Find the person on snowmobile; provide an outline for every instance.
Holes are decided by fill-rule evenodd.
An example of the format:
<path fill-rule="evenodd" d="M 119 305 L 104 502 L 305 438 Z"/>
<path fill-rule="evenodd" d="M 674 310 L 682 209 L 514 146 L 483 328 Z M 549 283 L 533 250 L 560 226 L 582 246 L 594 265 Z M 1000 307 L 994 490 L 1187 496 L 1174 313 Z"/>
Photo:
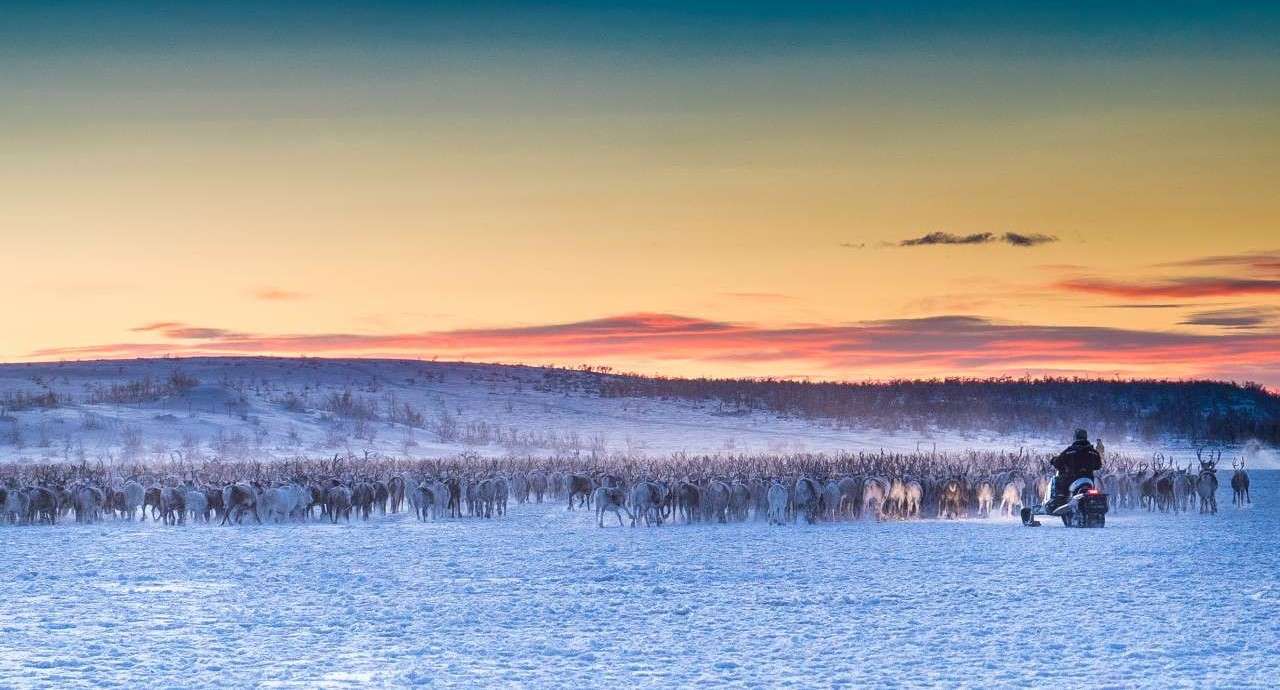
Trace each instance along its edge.
<path fill-rule="evenodd" d="M 1069 488 L 1073 482 L 1081 478 L 1094 479 L 1094 472 L 1101 469 L 1101 455 L 1088 440 L 1087 430 L 1077 429 L 1074 435 L 1075 440 L 1070 446 L 1052 460 L 1050 464 L 1055 468 L 1056 472 L 1051 485 L 1051 495 L 1044 507 L 1046 513 L 1051 513 L 1069 499 Z"/>

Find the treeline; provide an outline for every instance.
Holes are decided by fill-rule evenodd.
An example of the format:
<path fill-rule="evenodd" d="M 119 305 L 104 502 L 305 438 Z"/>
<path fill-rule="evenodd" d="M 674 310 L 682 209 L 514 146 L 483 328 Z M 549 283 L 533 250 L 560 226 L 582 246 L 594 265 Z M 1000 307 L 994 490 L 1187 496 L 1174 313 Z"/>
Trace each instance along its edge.
<path fill-rule="evenodd" d="M 595 391 L 603 397 L 644 397 L 712 402 L 726 415 L 765 411 L 784 416 L 828 420 L 835 424 L 892 430 L 913 429 L 923 432 L 930 429 L 989 430 L 1004 433 L 1067 433 L 1076 426 L 1085 426 L 1096 436 L 1152 438 L 1173 437 L 1208 443 L 1239 443 L 1253 438 L 1280 444 L 1280 397 L 1257 384 L 1204 381 L 1087 379 L 1083 378 L 959 378 L 850 383 L 754 379 L 688 379 L 596 374 Z"/>
<path fill-rule="evenodd" d="M 155 401 L 171 396 L 184 394 L 199 385 L 199 380 L 176 369 L 165 378 L 159 378 L 148 375 L 137 379 L 110 383 L 92 383 L 86 386 L 82 401 L 89 404 L 141 404 Z M 69 393 L 53 391 L 44 379 L 35 376 L 31 382 L 39 388 L 33 391 L 25 390 L 0 391 L 0 419 L 10 412 L 20 412 L 35 409 L 54 409 L 76 404 L 76 398 Z"/>

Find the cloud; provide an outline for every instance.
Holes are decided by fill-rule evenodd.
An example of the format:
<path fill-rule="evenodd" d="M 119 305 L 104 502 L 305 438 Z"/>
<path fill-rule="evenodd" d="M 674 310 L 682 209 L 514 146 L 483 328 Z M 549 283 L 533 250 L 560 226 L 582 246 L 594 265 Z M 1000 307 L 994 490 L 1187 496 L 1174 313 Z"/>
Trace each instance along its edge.
<path fill-rule="evenodd" d="M 1021 247 L 1029 247 L 1058 241 L 1058 237 L 1050 235 L 1036 233 L 1028 234 L 1024 234 L 1010 232 L 1003 234 L 1001 239 L 1005 242 L 1011 245 Z"/>
<path fill-rule="evenodd" d="M 920 237 L 907 239 L 898 242 L 898 246 L 904 247 L 942 245 L 975 245 L 997 243 L 1003 243 L 1017 247 L 1030 247 L 1058 241 L 1057 236 L 1037 233 L 1026 234 L 1022 233 L 1008 232 L 1001 234 L 986 232 L 960 235 L 944 232 L 933 232 Z"/>
<path fill-rule="evenodd" d="M 154 332 L 171 339 L 194 340 L 215 340 L 246 337 L 244 334 L 219 328 L 196 327 L 178 322 L 154 322 L 130 329 L 134 332 Z"/>
<path fill-rule="evenodd" d="M 1003 323 L 968 315 L 784 327 L 717 321 L 662 313 L 637 313 L 560 324 L 383 334 L 329 333 L 305 334 L 246 334 L 220 329 L 203 329 L 217 337 L 160 344 L 119 343 L 77 348 L 48 348 L 31 354 L 33 358 L 112 357 L 155 355 L 259 354 L 337 356 L 405 356 L 516 363 L 610 363 L 648 371 L 665 371 L 679 363 L 696 363 L 698 369 L 727 374 L 751 370 L 803 372 L 833 378 L 1017 374 L 1033 370 L 1065 370 L 1164 376 L 1229 375 L 1233 370 L 1280 371 L 1280 333 L 1238 330 L 1215 335 L 1096 327 Z M 186 333 L 183 327 L 157 329 L 161 334 Z"/>
<path fill-rule="evenodd" d="M 134 332 L 142 332 L 163 331 L 172 328 L 182 327 L 183 324 L 176 322 L 153 322 L 130 329 Z"/>
<path fill-rule="evenodd" d="M 1235 329 L 1254 329 L 1275 324 L 1280 316 L 1280 308 L 1272 307 L 1242 307 L 1198 312 L 1190 315 L 1179 323 L 1183 325 L 1214 326 Z"/>
<path fill-rule="evenodd" d="M 1078 278 L 1060 281 L 1054 285 L 1060 289 L 1076 292 L 1134 299 L 1151 298 L 1189 298 L 1268 294 L 1280 294 L 1280 280 L 1212 277 L 1188 277 L 1149 282 L 1135 281 L 1122 281 L 1094 278 Z"/>
<path fill-rule="evenodd" d="M 259 289 L 254 291 L 253 296 L 257 299 L 267 301 L 284 301 L 302 299 L 308 296 L 304 293 L 268 287 Z"/>
<path fill-rule="evenodd" d="M 907 247 L 914 246 L 945 245 L 969 245 L 990 243 L 995 240 L 995 234 L 987 232 L 964 235 L 960 235 L 944 232 L 933 232 L 917 238 L 906 239 L 899 242 L 899 246 Z"/>
<path fill-rule="evenodd" d="M 1280 274 L 1280 250 L 1269 250 L 1222 255 L 1213 255 L 1165 263 L 1155 265 L 1159 267 L 1210 268 L 1233 267 L 1258 273 L 1270 275 Z"/>

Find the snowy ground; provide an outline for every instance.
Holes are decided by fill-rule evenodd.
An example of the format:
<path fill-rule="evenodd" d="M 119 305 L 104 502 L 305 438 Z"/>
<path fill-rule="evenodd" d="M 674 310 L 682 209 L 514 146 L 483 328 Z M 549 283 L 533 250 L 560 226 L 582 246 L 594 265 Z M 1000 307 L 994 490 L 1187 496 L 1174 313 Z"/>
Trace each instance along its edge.
<path fill-rule="evenodd" d="M 977 430 L 887 430 L 837 426 L 828 422 L 725 409 L 719 403 L 647 398 L 602 398 L 581 388 L 590 375 L 528 367 L 393 360 L 291 359 L 229 357 L 0 365 L 0 462 L 155 462 L 177 457 L 329 457 L 336 453 L 362 455 L 366 451 L 397 457 L 436 457 L 466 452 L 485 456 L 574 454 L 595 452 L 653 456 L 673 454 L 836 452 L 892 450 L 1059 450 L 1070 440 L 1061 435 L 999 434 Z M 200 382 L 192 389 L 139 403 L 102 402 L 94 392 L 147 379 L 163 384 L 176 370 Z M 1112 437 L 1106 439 L 1109 451 L 1136 456 L 1157 452 L 1191 455 L 1184 442 L 1152 443 Z M 4 410 L 3 395 L 50 393 L 62 396 L 57 408 Z M 325 404 L 331 395 L 345 395 L 378 413 L 366 422 L 331 412 Z M 1269 448 L 1250 455 L 1250 466 L 1280 468 L 1280 454 Z M 407 405 L 422 418 L 416 425 L 393 420 L 388 410 Z"/>
<path fill-rule="evenodd" d="M 600 530 L 589 515 L 549 505 L 515 507 L 506 519 L 414 523 L 402 515 L 376 519 L 368 524 L 164 528 L 154 523 L 0 528 L 0 687 L 364 687 L 433 686 L 676 687 L 708 686 L 829 687 L 905 686 L 1272 687 L 1280 673 L 1280 551 L 1274 538 L 1280 528 L 1280 472 L 1254 472 L 1254 508 L 1236 511 L 1224 487 L 1219 516 L 1122 514 L 1103 530 L 1027 529 L 1007 520 L 769 527 L 759 524 Z"/>

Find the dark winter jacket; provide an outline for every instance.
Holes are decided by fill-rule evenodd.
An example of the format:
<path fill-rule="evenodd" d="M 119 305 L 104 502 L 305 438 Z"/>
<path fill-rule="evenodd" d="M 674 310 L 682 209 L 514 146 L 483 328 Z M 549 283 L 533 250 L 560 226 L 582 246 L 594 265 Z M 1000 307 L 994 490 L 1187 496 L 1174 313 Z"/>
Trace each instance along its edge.
<path fill-rule="evenodd" d="M 1101 469 L 1101 456 L 1088 440 L 1080 440 L 1075 442 L 1051 461 L 1052 466 L 1058 471 L 1059 475 L 1072 478 L 1087 477 L 1092 477 L 1094 472 Z"/>

